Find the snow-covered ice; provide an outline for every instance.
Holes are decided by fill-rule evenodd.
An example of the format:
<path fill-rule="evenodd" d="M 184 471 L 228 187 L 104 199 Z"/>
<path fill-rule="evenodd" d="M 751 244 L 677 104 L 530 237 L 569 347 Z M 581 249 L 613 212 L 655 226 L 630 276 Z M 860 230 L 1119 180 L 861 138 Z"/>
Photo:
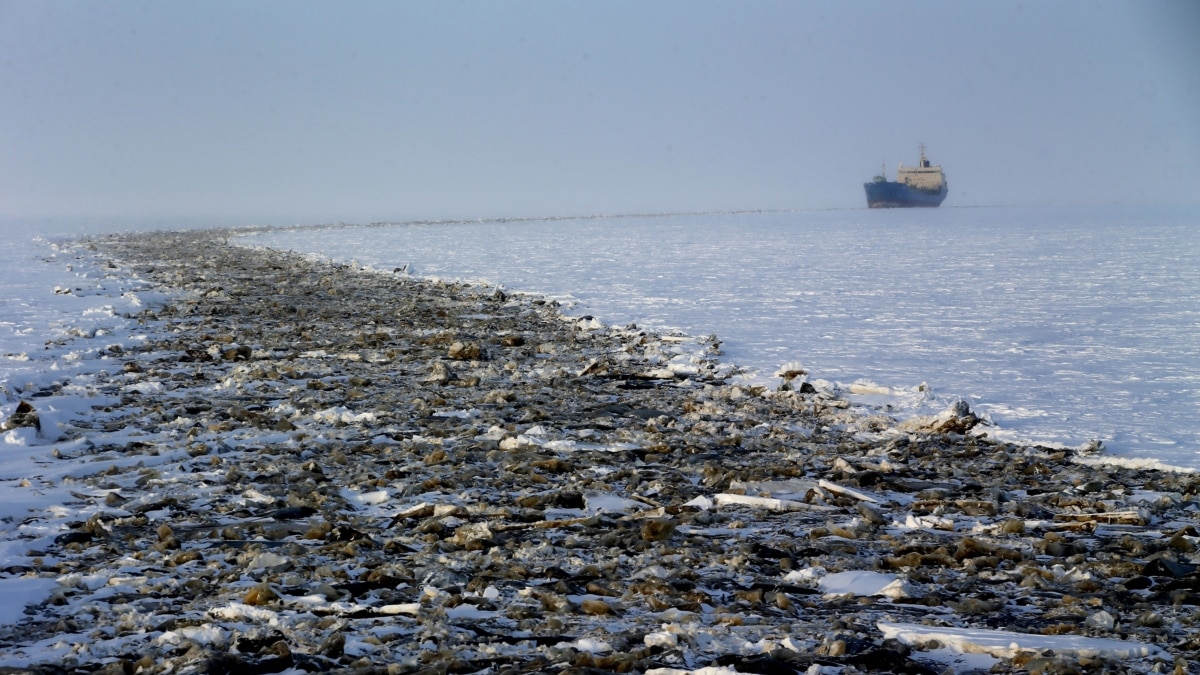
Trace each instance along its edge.
<path fill-rule="evenodd" d="M 1077 635 L 1060 635 L 1056 636 L 1036 635 L 999 630 L 971 629 L 884 622 L 877 625 L 886 637 L 895 638 L 910 644 L 919 644 L 935 640 L 944 646 L 960 653 L 981 653 L 999 657 L 1011 658 L 1021 651 L 1033 652 L 1051 650 L 1058 655 L 1099 656 L 1118 658 L 1161 655 L 1164 651 L 1155 645 L 1107 638 L 1095 638 Z"/>
<path fill-rule="evenodd" d="M 85 250 L 41 240 L 13 239 L 0 248 L 4 293 L 0 295 L 0 416 L 7 420 L 22 399 L 37 395 L 40 428 L 17 428 L 0 435 L 0 481 L 11 480 L 46 470 L 38 464 L 53 451 L 71 453 L 70 444 L 61 445 L 61 427 L 81 416 L 90 416 L 92 408 L 106 401 L 86 387 L 87 377 L 114 365 L 112 350 L 130 346 L 145 338 L 127 315 L 164 300 L 160 293 L 147 290 L 139 280 L 115 277 L 101 267 L 101 262 Z M 11 518 L 28 505 L 30 496 L 4 491 L 0 501 L 0 518 Z"/>

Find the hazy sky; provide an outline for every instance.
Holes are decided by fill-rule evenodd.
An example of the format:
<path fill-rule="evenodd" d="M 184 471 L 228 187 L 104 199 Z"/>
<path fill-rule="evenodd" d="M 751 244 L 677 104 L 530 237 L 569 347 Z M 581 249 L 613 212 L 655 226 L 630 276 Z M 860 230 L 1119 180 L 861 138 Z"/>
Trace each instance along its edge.
<path fill-rule="evenodd" d="M 1113 202 L 1200 202 L 1200 2 L 706 2 L 700 1 L 478 2 L 51 2 L 0 0 L 0 218 L 187 217 L 253 222 L 285 222 L 865 206 L 862 186 L 886 160 L 891 178 L 898 162 L 915 163 L 919 141 L 949 175 L 949 205 Z"/>

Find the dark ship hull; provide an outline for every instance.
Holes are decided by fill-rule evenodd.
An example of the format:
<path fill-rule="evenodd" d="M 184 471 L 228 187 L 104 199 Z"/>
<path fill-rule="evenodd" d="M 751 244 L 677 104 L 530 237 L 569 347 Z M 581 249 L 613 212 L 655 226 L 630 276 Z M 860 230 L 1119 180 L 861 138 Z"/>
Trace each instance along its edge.
<path fill-rule="evenodd" d="M 939 190 L 926 190 L 913 188 L 903 183 L 884 181 L 875 181 L 864 184 L 869 208 L 937 207 L 945 200 L 949 189 L 944 185 Z"/>

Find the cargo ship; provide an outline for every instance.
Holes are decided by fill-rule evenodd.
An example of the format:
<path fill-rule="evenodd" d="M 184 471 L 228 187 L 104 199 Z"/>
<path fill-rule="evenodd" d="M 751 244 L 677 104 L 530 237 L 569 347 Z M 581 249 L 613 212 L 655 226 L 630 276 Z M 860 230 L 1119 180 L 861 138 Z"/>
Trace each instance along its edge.
<path fill-rule="evenodd" d="M 900 163 L 895 183 L 886 179 L 886 167 L 870 182 L 864 184 L 869 208 L 936 207 L 942 203 L 948 194 L 948 186 L 943 172 L 940 166 L 931 164 L 926 157 L 924 145 L 920 145 L 919 165 L 915 167 L 906 167 Z"/>

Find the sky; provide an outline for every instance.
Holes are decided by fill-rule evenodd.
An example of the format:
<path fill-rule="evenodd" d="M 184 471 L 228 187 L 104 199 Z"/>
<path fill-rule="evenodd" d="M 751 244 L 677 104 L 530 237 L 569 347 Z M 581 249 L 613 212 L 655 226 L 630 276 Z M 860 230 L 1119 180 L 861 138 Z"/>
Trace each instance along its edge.
<path fill-rule="evenodd" d="M 234 224 L 575 215 L 751 209 L 862 208 L 864 183 L 886 166 L 916 163 L 919 143 L 946 172 L 951 192 L 945 206 L 1200 202 L 1200 3 L 1184 0 L 1148 2 L 719 2 L 696 0 L 581 2 L 311 2 L 307 1 L 47 2 L 0 0 L 0 223 L 17 224 L 148 219 Z"/>

